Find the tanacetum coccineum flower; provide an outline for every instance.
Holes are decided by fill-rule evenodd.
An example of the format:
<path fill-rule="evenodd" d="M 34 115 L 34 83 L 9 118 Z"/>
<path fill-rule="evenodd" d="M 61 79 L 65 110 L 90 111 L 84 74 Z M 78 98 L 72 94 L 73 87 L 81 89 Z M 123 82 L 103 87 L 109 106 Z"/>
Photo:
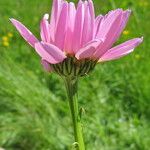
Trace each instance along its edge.
<path fill-rule="evenodd" d="M 11 19 L 11 21 L 23 37 L 36 51 L 40 56 L 45 69 L 53 71 L 59 74 L 68 75 L 73 72 L 77 75 L 81 76 L 88 73 L 89 71 L 93 69 L 96 63 L 101 62 L 117 59 L 132 52 L 136 46 L 137 46 L 142 42 L 143 38 L 135 38 L 125 42 L 117 46 L 112 47 L 119 37 L 123 31 L 125 27 L 131 12 L 130 10 L 123 11 L 122 9 L 111 10 L 108 14 L 95 17 L 94 9 L 92 0 L 85 1 L 79 0 L 77 7 L 76 8 L 74 3 L 63 0 L 53 0 L 53 4 L 51 16 L 49 21 L 49 15 L 45 14 L 41 21 L 40 28 L 41 40 L 38 40 L 25 26 L 15 19 Z"/>

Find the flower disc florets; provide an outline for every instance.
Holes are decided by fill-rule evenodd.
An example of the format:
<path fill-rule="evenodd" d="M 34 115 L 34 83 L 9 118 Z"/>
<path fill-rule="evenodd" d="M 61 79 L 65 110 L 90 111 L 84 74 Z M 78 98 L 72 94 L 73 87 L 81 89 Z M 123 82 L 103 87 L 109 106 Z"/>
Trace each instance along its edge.
<path fill-rule="evenodd" d="M 79 60 L 74 57 L 70 56 L 66 58 L 63 62 L 56 64 L 51 65 L 52 70 L 56 73 L 61 76 L 70 77 L 68 76 L 73 77 L 81 77 L 87 75 L 94 69 L 97 62 L 97 60 L 87 59 Z"/>

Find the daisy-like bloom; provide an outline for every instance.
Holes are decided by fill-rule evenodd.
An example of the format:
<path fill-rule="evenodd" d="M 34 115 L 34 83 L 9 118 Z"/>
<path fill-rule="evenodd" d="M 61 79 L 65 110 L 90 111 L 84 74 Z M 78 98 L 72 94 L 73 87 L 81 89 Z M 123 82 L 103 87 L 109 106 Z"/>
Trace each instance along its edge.
<path fill-rule="evenodd" d="M 70 108 L 72 116 L 74 131 L 75 143 L 72 145 L 79 150 L 85 150 L 84 142 L 82 134 L 82 124 L 81 122 L 82 108 L 79 113 L 77 98 L 77 82 L 79 77 L 86 75 L 93 70 L 96 64 L 106 61 L 117 59 L 132 52 L 143 40 L 143 38 L 135 38 L 125 42 L 117 46 L 113 47 L 113 44 L 116 42 L 123 31 L 126 25 L 131 12 L 130 10 L 123 11 L 122 9 L 111 10 L 108 14 L 95 17 L 93 2 L 92 0 L 84 1 L 80 0 L 76 7 L 74 3 L 63 0 L 53 0 L 53 4 L 51 16 L 49 21 L 49 15 L 45 14 L 41 21 L 40 26 L 40 30 L 41 40 L 38 40 L 25 26 L 15 19 L 11 19 L 11 21 L 25 40 L 34 48 L 41 58 L 41 61 L 45 69 L 50 72 L 52 71 L 60 75 L 64 79 L 67 91 L 69 103 Z"/>
<path fill-rule="evenodd" d="M 48 71 L 53 71 L 61 75 L 67 76 L 72 74 L 73 75 L 82 76 L 88 74 L 94 68 L 96 64 L 102 62 L 117 59 L 132 52 L 134 49 L 136 47 L 142 42 L 143 38 L 135 38 L 125 42 L 117 46 L 113 47 L 113 44 L 116 42 L 123 31 L 126 25 L 131 12 L 130 10 L 126 10 L 118 9 L 110 11 L 108 14 L 104 15 L 95 16 L 93 4 L 92 0 L 85 1 L 79 0 L 76 8 L 74 3 L 63 0 L 53 0 L 53 5 L 50 20 L 49 19 L 49 15 L 45 14 L 41 21 L 40 26 L 40 30 L 41 40 L 38 40 L 23 24 L 18 21 L 14 19 L 10 19 L 13 24 L 17 29 L 24 39 L 34 48 L 41 58 L 44 68 Z"/>

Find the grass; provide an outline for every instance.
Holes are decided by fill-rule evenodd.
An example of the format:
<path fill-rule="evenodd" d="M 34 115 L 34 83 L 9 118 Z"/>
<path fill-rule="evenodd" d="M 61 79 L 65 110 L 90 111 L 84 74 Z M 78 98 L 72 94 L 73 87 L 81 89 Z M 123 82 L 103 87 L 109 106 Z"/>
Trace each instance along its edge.
<path fill-rule="evenodd" d="M 0 90 L 0 146 L 8 150 L 69 150 L 73 141 L 70 115 L 65 93 L 64 85 L 60 78 L 54 74 L 48 74 L 44 72 L 39 62 L 39 58 L 35 53 L 33 49 L 27 45 L 9 22 L 9 18 L 12 17 L 19 19 L 39 37 L 39 22 L 43 14 L 50 11 L 51 1 L 47 0 L 40 1 L 40 0 L 6 0 L 0 2 Z M 149 69 L 150 63 L 150 37 L 150 32 L 149 28 L 150 24 L 150 4 L 148 0 L 138 0 L 135 2 L 131 0 L 120 1 L 116 0 L 94 0 L 97 14 L 109 12 L 108 10 L 120 7 L 125 9 L 130 8 L 134 10 L 126 30 L 129 34 L 123 34 L 119 43 L 134 37 L 144 36 L 144 43 L 132 54 L 122 59 L 98 65 L 93 73 L 80 81 L 79 90 L 79 100 L 80 106 L 84 107 L 86 112 L 83 118 L 85 139 L 88 150 L 149 150 L 150 144 L 150 111 L 149 107 L 150 99 L 150 73 Z M 3 39 L 10 32 L 14 35 L 9 40 L 9 47 L 4 44 Z"/>

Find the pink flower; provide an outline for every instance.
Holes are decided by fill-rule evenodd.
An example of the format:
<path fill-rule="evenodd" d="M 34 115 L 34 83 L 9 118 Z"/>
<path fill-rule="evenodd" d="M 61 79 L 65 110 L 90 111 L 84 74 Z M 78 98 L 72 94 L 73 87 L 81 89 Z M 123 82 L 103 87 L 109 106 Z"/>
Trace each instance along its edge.
<path fill-rule="evenodd" d="M 25 40 L 33 47 L 42 59 L 42 63 L 46 70 L 50 71 L 53 64 L 59 64 L 66 60 L 70 57 L 74 57 L 78 62 L 85 60 L 89 60 L 95 62 L 102 62 L 117 59 L 132 52 L 136 46 L 138 46 L 143 40 L 143 38 L 135 38 L 128 41 L 112 48 L 113 45 L 118 39 L 124 29 L 126 25 L 131 12 L 130 10 L 123 11 L 122 9 L 118 9 L 110 11 L 109 13 L 104 16 L 102 15 L 95 17 L 94 9 L 92 0 L 85 1 L 79 0 L 77 7 L 75 7 L 75 4 L 71 2 L 69 3 L 64 0 L 53 0 L 53 4 L 51 17 L 49 22 L 49 15 L 45 14 L 41 21 L 40 30 L 41 40 L 39 40 L 22 24 L 18 21 L 14 19 L 10 19 L 13 24 L 17 29 Z"/>

